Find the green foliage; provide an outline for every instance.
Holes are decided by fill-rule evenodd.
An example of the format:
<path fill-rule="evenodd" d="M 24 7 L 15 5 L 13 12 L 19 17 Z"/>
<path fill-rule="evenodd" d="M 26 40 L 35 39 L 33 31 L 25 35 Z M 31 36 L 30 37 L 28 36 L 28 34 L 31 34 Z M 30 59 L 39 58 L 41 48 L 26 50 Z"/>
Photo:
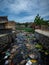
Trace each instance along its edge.
<path fill-rule="evenodd" d="M 26 21 L 25 26 L 26 27 L 28 27 L 28 23 Z"/>
<path fill-rule="evenodd" d="M 23 31 L 34 33 L 35 32 L 34 29 L 30 28 L 17 28 L 17 30 L 25 30 Z"/>
<path fill-rule="evenodd" d="M 34 33 L 34 29 L 30 28 L 25 28 L 24 30 L 28 32 L 30 32 Z"/>
<path fill-rule="evenodd" d="M 39 14 L 36 15 L 38 16 L 36 16 L 34 21 L 36 25 L 40 25 L 41 23 L 40 24 L 41 20 Z"/>
<path fill-rule="evenodd" d="M 40 17 L 38 13 L 37 16 L 35 18 L 34 23 L 37 25 L 41 25 L 39 26 L 44 25 L 49 25 L 48 21 L 44 20 L 42 20 L 44 19 Z"/>

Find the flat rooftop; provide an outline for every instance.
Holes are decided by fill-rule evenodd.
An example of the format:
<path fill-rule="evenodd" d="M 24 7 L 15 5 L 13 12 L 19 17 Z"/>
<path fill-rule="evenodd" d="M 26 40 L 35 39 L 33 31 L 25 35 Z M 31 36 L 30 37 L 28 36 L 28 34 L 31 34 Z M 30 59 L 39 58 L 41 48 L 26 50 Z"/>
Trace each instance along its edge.
<path fill-rule="evenodd" d="M 37 29 L 34 31 L 40 34 L 42 34 L 48 37 L 49 37 L 49 31 L 45 30 Z"/>

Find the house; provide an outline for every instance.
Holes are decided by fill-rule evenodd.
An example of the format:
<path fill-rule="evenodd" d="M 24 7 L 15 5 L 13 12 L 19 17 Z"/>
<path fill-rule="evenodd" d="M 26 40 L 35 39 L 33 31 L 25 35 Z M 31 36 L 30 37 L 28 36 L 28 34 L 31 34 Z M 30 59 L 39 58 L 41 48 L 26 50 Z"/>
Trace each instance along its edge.
<path fill-rule="evenodd" d="M 6 16 L 0 16 L 0 21 L 5 22 L 3 21 L 8 21 L 8 17 Z"/>
<path fill-rule="evenodd" d="M 12 21 L 9 21 L 5 23 L 5 27 L 6 29 L 10 29 L 15 30 L 16 28 L 16 22 Z"/>
<path fill-rule="evenodd" d="M 16 30 L 16 22 L 12 21 L 8 21 L 8 20 L 7 16 L 0 16 L 0 34 L 9 33 L 10 33 L 15 30 Z"/>
<path fill-rule="evenodd" d="M 34 23 L 32 23 L 31 27 L 34 29 L 41 29 L 41 26 L 37 25 Z"/>
<path fill-rule="evenodd" d="M 9 21 L 7 16 L 0 16 L 0 35 L 5 34 L 9 34 L 11 38 L 11 40 L 14 39 L 15 35 L 16 27 L 16 22 L 12 21 Z"/>
<path fill-rule="evenodd" d="M 9 21 L 8 20 L 7 16 L 0 16 L 0 29 L 5 29 L 5 23 Z"/>
<path fill-rule="evenodd" d="M 47 25 L 41 25 L 41 29 L 43 30 L 47 30 L 48 31 L 49 30 L 49 26 Z"/>

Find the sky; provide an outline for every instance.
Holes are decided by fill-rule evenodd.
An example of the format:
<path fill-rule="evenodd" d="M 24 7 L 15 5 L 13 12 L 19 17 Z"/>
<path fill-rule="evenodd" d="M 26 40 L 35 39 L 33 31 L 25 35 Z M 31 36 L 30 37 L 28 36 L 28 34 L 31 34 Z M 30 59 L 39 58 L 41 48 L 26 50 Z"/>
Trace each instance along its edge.
<path fill-rule="evenodd" d="M 8 16 L 9 21 L 10 20 L 13 20 L 17 22 L 23 23 L 24 22 L 33 22 L 35 18 L 36 15 L 38 14 L 43 18 L 47 20 L 49 19 L 49 0 L 0 0 L 0 16 Z"/>

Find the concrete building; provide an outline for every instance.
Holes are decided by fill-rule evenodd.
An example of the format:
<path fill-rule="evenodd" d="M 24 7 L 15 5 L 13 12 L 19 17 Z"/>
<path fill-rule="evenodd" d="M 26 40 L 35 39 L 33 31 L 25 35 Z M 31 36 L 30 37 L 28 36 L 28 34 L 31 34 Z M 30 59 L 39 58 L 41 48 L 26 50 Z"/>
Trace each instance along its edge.
<path fill-rule="evenodd" d="M 8 21 L 7 16 L 2 16 L 4 17 L 0 16 L 0 29 L 5 29 L 5 23 L 9 22 Z"/>
<path fill-rule="evenodd" d="M 8 20 L 7 16 L 0 16 L 0 33 L 4 33 L 8 32 L 6 33 L 10 32 L 9 33 L 16 30 L 16 22 L 12 21 L 8 21 Z"/>
<path fill-rule="evenodd" d="M 44 30 L 45 30 L 49 31 L 49 26 L 47 25 L 41 25 L 41 29 Z"/>
<path fill-rule="evenodd" d="M 5 22 L 3 21 L 8 21 L 8 20 L 7 16 L 0 16 L 0 21 Z"/>
<path fill-rule="evenodd" d="M 16 28 L 16 22 L 12 21 L 8 21 L 10 22 L 5 23 L 5 27 L 6 29 L 10 29 L 15 30 Z"/>

